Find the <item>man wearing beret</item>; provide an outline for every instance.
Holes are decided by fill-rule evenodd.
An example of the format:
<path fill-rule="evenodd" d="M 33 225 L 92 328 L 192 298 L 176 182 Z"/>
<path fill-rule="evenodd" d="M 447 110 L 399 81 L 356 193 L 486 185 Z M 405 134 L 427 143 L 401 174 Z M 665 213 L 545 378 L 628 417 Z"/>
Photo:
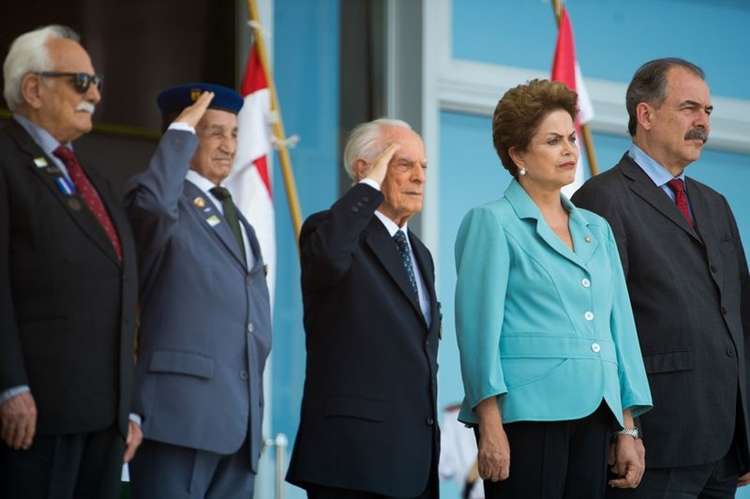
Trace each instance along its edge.
<path fill-rule="evenodd" d="M 136 381 L 135 410 L 141 415 L 144 443 L 131 468 L 134 498 L 251 498 L 261 445 L 261 426 L 263 410 L 262 373 L 271 345 L 271 324 L 269 300 L 262 259 L 255 232 L 235 206 L 228 191 L 220 185 L 230 172 L 237 145 L 237 115 L 243 99 L 230 89 L 216 85 L 192 84 L 166 90 L 157 99 L 166 123 L 177 116 L 165 132 L 146 171 L 132 179 L 125 201 L 136 239 L 140 268 L 141 323 Z"/>

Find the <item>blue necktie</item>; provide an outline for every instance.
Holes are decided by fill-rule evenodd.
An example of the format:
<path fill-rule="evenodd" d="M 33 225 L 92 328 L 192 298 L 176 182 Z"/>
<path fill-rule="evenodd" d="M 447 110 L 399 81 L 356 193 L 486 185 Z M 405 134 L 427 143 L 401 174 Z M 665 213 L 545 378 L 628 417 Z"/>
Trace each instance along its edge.
<path fill-rule="evenodd" d="M 407 274 L 410 285 L 416 297 L 418 297 L 418 291 L 410 254 L 409 247 L 405 234 L 402 230 L 398 230 L 393 237 L 402 260 L 402 264 Z"/>

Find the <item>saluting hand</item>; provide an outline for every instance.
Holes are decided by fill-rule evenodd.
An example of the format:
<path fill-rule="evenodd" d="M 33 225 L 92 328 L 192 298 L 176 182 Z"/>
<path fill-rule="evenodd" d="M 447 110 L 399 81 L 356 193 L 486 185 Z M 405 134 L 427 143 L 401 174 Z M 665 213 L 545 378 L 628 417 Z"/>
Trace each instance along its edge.
<path fill-rule="evenodd" d="M 389 163 L 394 155 L 399 149 L 400 145 L 396 143 L 392 143 L 377 157 L 373 163 L 367 165 L 368 169 L 366 171 L 366 177 L 376 182 L 380 185 L 382 185 L 386 175 Z"/>
<path fill-rule="evenodd" d="M 194 128 L 195 128 L 198 123 L 204 115 L 214 96 L 214 92 L 203 92 L 195 102 L 190 106 L 184 109 L 174 121 L 184 123 Z"/>

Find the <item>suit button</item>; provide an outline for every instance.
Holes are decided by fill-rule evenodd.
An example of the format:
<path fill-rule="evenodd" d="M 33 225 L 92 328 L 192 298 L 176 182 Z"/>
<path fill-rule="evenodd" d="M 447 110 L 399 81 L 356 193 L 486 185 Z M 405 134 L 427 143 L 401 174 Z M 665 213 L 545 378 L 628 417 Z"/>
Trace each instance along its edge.
<path fill-rule="evenodd" d="M 243 370 L 241 371 L 240 372 L 240 379 L 243 380 L 247 380 L 249 376 L 248 377 L 248 372 L 244 370 Z"/>
<path fill-rule="evenodd" d="M 594 315 L 592 312 L 588 311 L 586 313 L 585 311 L 584 317 L 587 321 L 591 321 L 594 319 Z"/>
<path fill-rule="evenodd" d="M 591 285 L 590 279 L 584 278 L 581 281 L 581 285 L 585 288 L 589 288 Z"/>
<path fill-rule="evenodd" d="M 425 346 L 429 347 L 430 345 L 430 341 L 428 340 L 425 341 Z"/>
<path fill-rule="evenodd" d="M 600 345 L 598 343 L 594 342 L 591 346 L 591 350 L 595 353 L 599 353 L 601 349 Z"/>
<path fill-rule="evenodd" d="M 721 312 L 723 315 L 727 315 L 728 311 L 726 307 L 724 306 L 721 307 Z"/>
<path fill-rule="evenodd" d="M 352 212 L 357 213 L 359 210 L 360 209 L 356 206 L 353 206 L 351 209 Z"/>
<path fill-rule="evenodd" d="M 366 203 L 370 201 L 370 198 L 367 196 L 363 196 L 362 199 L 362 201 Z"/>
<path fill-rule="evenodd" d="M 425 420 L 425 422 L 427 426 L 431 426 L 434 425 L 434 419 L 431 417 L 427 417 Z"/>
<path fill-rule="evenodd" d="M 247 327 L 248 334 L 249 333 L 253 333 L 254 331 L 254 325 L 251 323 L 249 323 Z"/>
<path fill-rule="evenodd" d="M 734 348 L 731 346 L 727 346 L 726 351 L 726 355 L 729 357 L 734 357 Z"/>
<path fill-rule="evenodd" d="M 711 264 L 710 267 L 710 269 L 712 273 L 716 273 L 718 269 L 717 268 L 715 265 Z"/>

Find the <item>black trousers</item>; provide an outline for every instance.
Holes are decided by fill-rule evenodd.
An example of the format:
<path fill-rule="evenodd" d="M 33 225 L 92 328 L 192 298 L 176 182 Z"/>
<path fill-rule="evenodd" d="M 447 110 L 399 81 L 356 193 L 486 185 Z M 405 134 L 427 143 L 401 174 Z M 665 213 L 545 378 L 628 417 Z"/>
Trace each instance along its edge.
<path fill-rule="evenodd" d="M 484 480 L 485 498 L 492 499 L 602 499 L 605 495 L 607 476 L 607 455 L 609 442 L 616 421 L 607 406 L 603 403 L 593 414 L 578 420 L 546 422 L 515 422 L 504 425 L 510 447 L 510 471 L 508 480 L 495 482 Z M 479 440 L 479 431 L 475 428 L 476 435 Z"/>
<path fill-rule="evenodd" d="M 607 499 L 730 499 L 735 497 L 737 487 L 738 469 L 733 447 L 729 455 L 719 461 L 703 465 L 675 468 L 647 469 L 638 488 L 634 489 L 612 489 L 607 492 Z"/>
<path fill-rule="evenodd" d="M 56 436 L 36 436 L 29 450 L 12 450 L 4 442 L 0 443 L 0 497 L 4 499 L 115 499 L 120 497 L 121 477 L 125 441 L 115 427 L 104 430 L 90 433 Z"/>
<path fill-rule="evenodd" d="M 308 499 L 397 499 L 390 496 L 386 496 L 369 492 L 339 488 L 321 486 L 310 484 L 305 487 L 307 493 Z M 432 464 L 426 489 L 419 495 L 413 498 L 407 499 L 439 499 L 439 483 L 437 471 L 437 461 L 436 456 L 433 456 Z"/>

